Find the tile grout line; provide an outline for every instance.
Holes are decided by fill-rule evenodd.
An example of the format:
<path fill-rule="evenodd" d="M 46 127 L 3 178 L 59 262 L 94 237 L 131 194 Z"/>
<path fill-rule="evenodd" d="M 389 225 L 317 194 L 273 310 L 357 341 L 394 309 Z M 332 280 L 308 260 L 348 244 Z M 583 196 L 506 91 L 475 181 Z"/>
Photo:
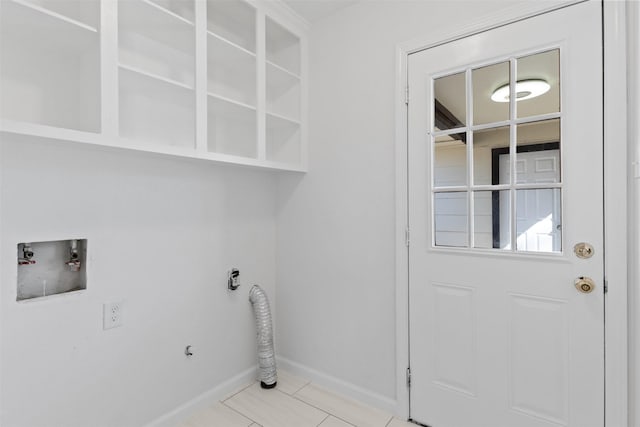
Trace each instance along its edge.
<path fill-rule="evenodd" d="M 219 400 L 220 403 L 224 403 L 228 400 L 234 397 L 248 389 L 250 387 L 254 385 L 258 381 L 253 381 L 255 382 L 250 383 L 231 395 L 230 395 L 223 400 Z"/>
<path fill-rule="evenodd" d="M 327 415 L 316 427 L 319 427 L 331 416 L 328 412 Z"/>
<path fill-rule="evenodd" d="M 318 410 L 327 416 L 321 421 L 324 422 L 328 417 L 333 415 L 334 417 L 344 421 L 338 417 L 322 409 L 308 403 L 294 396 L 284 392 L 276 388 L 271 391 L 277 392 L 281 394 L 285 397 L 291 398 L 305 405 Z M 226 401 L 246 390 L 252 386 L 258 382 L 251 384 L 232 396 L 231 396 L 224 401 L 220 403 L 237 413 L 244 417 L 248 419 L 259 426 L 262 426 L 257 421 L 245 414 L 229 406 Z M 299 391 L 305 387 L 312 383 L 310 382 L 301 387 Z M 353 426 L 353 424 L 346 422 L 350 425 Z"/>
<path fill-rule="evenodd" d="M 311 381 L 309 381 L 307 382 L 298 388 L 292 393 L 289 395 L 293 396 L 294 395 L 306 387 L 311 384 Z"/>
<path fill-rule="evenodd" d="M 353 424 L 346 420 L 336 415 L 305 401 L 301 398 L 296 395 L 291 395 L 296 399 L 306 404 L 324 412 L 328 413 L 334 417 L 352 426 L 357 427 L 359 426 Z M 326 390 L 328 392 L 341 399 L 345 400 L 349 400 L 354 403 L 361 404 L 361 402 L 351 399 L 345 396 L 340 395 L 332 392 L 330 390 Z M 395 417 L 391 414 L 389 420 L 385 423 L 385 427 L 387 427 Z M 314 384 L 312 385 L 316 385 L 311 381 L 295 393 L 296 394 L 308 386 Z M 323 390 L 325 390 L 320 386 L 316 386 Z"/>
<path fill-rule="evenodd" d="M 332 416 L 337 419 L 344 422 L 350 426 L 357 427 L 359 427 L 342 418 L 337 415 L 303 400 L 299 397 L 295 395 L 291 395 L 291 397 L 305 404 L 321 411 L 328 414 L 330 416 Z M 301 388 L 298 392 L 305 388 L 313 382 L 309 382 L 308 384 Z"/>
<path fill-rule="evenodd" d="M 226 404 L 226 400 L 229 400 L 232 396 L 230 398 L 220 402 L 222 405 L 236 413 L 243 417 L 247 419 L 252 423 L 246 427 L 250 427 L 252 424 L 256 424 L 260 426 L 260 424 L 255 420 L 245 414 Z M 247 389 L 245 387 L 245 389 L 243 391 Z"/>

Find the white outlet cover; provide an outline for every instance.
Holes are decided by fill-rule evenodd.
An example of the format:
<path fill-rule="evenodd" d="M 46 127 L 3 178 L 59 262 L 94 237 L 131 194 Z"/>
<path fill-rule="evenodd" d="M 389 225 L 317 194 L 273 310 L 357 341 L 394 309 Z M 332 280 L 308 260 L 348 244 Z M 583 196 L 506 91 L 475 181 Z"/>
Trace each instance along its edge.
<path fill-rule="evenodd" d="M 123 314 L 124 300 L 118 301 L 112 301 L 104 303 L 103 308 L 103 330 L 110 329 L 122 326 L 123 322 Z"/>

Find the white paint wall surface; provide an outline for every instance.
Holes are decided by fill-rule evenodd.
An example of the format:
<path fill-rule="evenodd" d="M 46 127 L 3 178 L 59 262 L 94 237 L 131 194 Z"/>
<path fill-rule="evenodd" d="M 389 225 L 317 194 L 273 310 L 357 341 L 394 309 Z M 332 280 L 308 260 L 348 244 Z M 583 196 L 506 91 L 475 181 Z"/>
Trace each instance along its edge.
<path fill-rule="evenodd" d="M 640 119 L 640 85 L 638 81 L 640 74 L 640 2 L 634 1 L 627 1 L 628 51 L 628 91 L 629 95 L 628 128 L 629 146 L 628 157 L 635 165 L 630 165 L 631 175 L 629 182 L 629 204 L 630 208 L 629 221 L 629 243 L 630 247 L 629 260 L 629 274 L 630 288 L 628 293 L 629 297 L 629 397 L 629 426 L 640 426 Z"/>
<path fill-rule="evenodd" d="M 255 328 L 248 296 L 250 283 L 260 283 L 270 296 L 275 311 L 275 176 L 268 172 L 171 159 L 132 152 L 120 152 L 49 141 L 36 141 L 2 136 L 1 149 L 1 287 L 0 299 L 2 382 L 0 425 L 8 427 L 62 426 L 67 427 L 142 426 L 204 392 L 256 365 Z M 16 243 L 71 237 L 88 238 L 88 290 L 40 301 L 16 302 Z M 102 304 L 113 299 L 124 299 L 124 326 L 102 331 Z M 226 290 L 226 270 L 232 267 L 240 268 L 243 286 L 233 295 Z M 184 354 L 185 345 L 193 345 L 194 356 L 188 360 Z"/>
<path fill-rule="evenodd" d="M 446 30 L 452 21 L 460 26 L 479 20 L 482 16 L 513 6 L 515 2 L 489 2 L 399 1 L 363 1 L 315 24 L 310 33 L 310 154 L 310 172 L 303 177 L 285 176 L 279 179 L 278 246 L 278 310 L 279 353 L 282 357 L 380 396 L 395 400 L 395 169 L 394 165 L 395 121 L 395 49 L 398 43 Z"/>

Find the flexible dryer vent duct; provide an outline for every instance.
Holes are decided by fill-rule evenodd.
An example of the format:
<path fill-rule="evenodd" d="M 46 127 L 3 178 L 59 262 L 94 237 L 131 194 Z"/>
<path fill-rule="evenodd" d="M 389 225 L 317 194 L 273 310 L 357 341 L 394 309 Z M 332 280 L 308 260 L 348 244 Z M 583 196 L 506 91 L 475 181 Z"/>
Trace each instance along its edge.
<path fill-rule="evenodd" d="M 272 322 L 269 304 L 266 294 L 258 285 L 254 285 L 250 290 L 249 299 L 253 307 L 257 328 L 258 357 L 259 367 L 259 376 L 261 383 L 261 387 L 269 389 L 275 387 L 277 382 L 277 377 L 274 348 Z"/>

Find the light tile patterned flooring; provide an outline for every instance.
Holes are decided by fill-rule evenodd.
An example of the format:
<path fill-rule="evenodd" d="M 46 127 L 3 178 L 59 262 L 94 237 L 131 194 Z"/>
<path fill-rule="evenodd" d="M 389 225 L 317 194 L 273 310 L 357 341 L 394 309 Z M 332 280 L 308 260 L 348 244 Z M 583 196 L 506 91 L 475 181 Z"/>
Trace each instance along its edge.
<path fill-rule="evenodd" d="M 380 410 L 335 394 L 308 381 L 283 371 L 279 371 L 277 388 L 269 390 L 261 389 L 259 383 L 248 385 L 222 401 L 216 403 L 193 415 L 178 427 L 355 427 L 416 427 L 415 425 L 399 420 Z"/>

